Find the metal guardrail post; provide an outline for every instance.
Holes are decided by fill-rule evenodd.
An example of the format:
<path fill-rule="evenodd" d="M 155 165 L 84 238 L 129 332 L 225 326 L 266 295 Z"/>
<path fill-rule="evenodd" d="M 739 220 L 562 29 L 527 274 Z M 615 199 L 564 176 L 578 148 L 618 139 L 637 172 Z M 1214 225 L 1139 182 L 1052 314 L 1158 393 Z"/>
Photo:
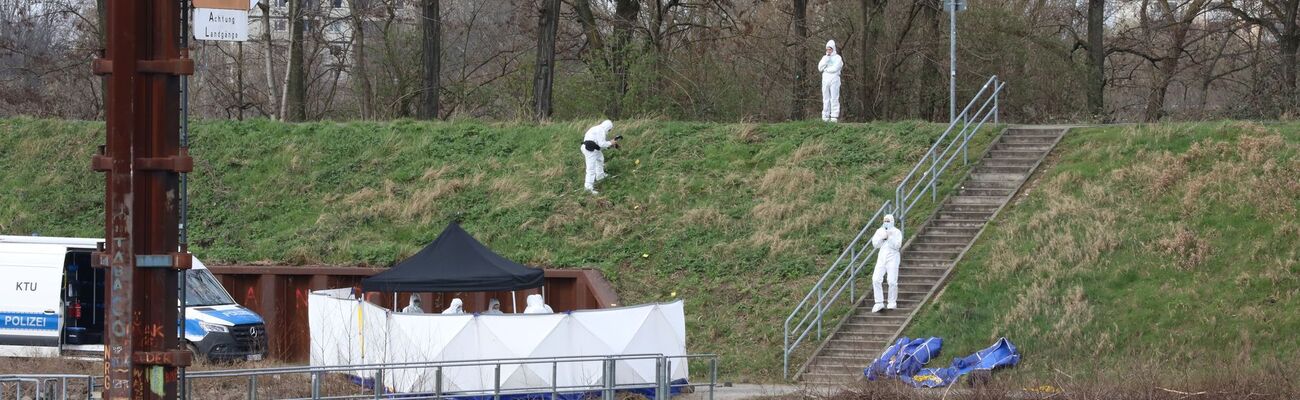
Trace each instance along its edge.
<path fill-rule="evenodd" d="M 818 301 L 816 304 L 817 309 L 816 326 L 817 337 L 820 341 L 822 333 L 822 321 L 824 313 L 824 306 L 825 290 L 821 288 L 818 288 Z"/>
<path fill-rule="evenodd" d="M 257 375 L 251 375 L 249 377 L 248 394 L 247 399 L 252 400 L 256 400 L 257 396 L 256 390 L 257 388 Z"/>
<path fill-rule="evenodd" d="M 321 398 L 321 389 L 320 374 L 314 371 L 311 375 L 311 398 L 314 400 Z"/>
<path fill-rule="evenodd" d="M 443 377 L 443 369 L 440 365 L 436 370 L 435 387 L 435 399 L 442 399 Z"/>
<path fill-rule="evenodd" d="M 607 358 L 603 360 L 603 369 L 604 374 L 603 378 L 604 388 L 602 391 L 602 400 L 614 400 L 613 363 L 612 359 Z"/>
<path fill-rule="evenodd" d="M 999 118 L 1000 108 L 999 110 L 1000 81 L 995 79 L 994 83 L 995 89 L 993 95 L 993 120 L 994 124 L 999 124 Z"/>
<path fill-rule="evenodd" d="M 494 364 L 494 377 L 493 400 L 500 400 L 501 382 L 501 363 Z"/>
<path fill-rule="evenodd" d="M 551 387 L 551 400 L 555 400 L 558 394 L 558 361 L 552 361 Z"/>
<path fill-rule="evenodd" d="M 655 384 L 656 386 L 654 396 L 654 400 L 660 400 L 665 398 L 663 389 L 664 387 L 664 368 L 663 364 L 665 360 L 663 357 L 655 358 Z"/>
<path fill-rule="evenodd" d="M 384 391 L 384 376 L 383 369 L 379 367 L 376 371 L 374 375 L 374 399 L 378 400 L 382 398 L 382 395 Z"/>
<path fill-rule="evenodd" d="M 715 355 L 714 357 L 710 358 L 710 379 L 711 383 L 709 389 L 708 400 L 714 400 L 715 389 L 717 385 L 717 363 L 718 359 Z"/>

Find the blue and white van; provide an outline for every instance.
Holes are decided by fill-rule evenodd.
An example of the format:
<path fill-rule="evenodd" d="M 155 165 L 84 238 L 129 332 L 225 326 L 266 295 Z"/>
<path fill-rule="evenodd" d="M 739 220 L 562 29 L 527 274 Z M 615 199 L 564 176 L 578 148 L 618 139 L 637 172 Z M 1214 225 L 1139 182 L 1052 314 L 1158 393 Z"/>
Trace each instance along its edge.
<path fill-rule="evenodd" d="M 91 268 L 91 254 L 103 239 L 23 236 L 0 236 L 0 356 L 56 356 L 99 355 L 103 353 L 105 312 L 104 279 L 106 270 Z M 261 360 L 268 349 L 264 322 L 259 315 L 236 303 L 202 262 L 195 258 L 183 277 L 186 281 L 184 341 L 194 354 L 214 361 Z"/>

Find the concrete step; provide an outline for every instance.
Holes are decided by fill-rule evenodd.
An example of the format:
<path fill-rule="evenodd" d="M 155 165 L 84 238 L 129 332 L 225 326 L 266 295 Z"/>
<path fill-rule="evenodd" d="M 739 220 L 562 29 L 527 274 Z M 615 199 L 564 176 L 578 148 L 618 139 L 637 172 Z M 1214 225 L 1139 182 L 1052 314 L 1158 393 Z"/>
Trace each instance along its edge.
<path fill-rule="evenodd" d="M 1022 176 L 1028 174 L 1031 166 L 988 166 L 982 165 L 976 167 L 972 172 L 972 174 L 1017 174 Z"/>
<path fill-rule="evenodd" d="M 882 326 L 871 331 L 859 332 L 849 332 L 845 331 L 837 332 L 835 338 L 845 340 L 855 340 L 870 341 L 877 340 L 881 341 L 888 340 L 890 337 L 878 338 L 870 337 L 871 334 L 894 333 L 901 326 L 902 322 L 879 318 L 883 317 L 904 316 L 910 314 L 910 310 L 903 310 L 901 303 L 899 309 L 882 311 L 881 313 L 871 313 L 870 310 L 873 304 L 868 304 L 860 309 L 862 311 L 850 317 L 845 324 L 846 328 L 849 324 L 864 324 L 879 325 Z M 870 297 L 866 303 L 873 303 Z"/>
<path fill-rule="evenodd" d="M 977 205 L 999 205 L 1006 201 L 1006 196 L 970 196 L 961 195 L 952 197 L 948 200 L 948 204 Z"/>
<path fill-rule="evenodd" d="M 869 297 L 855 307 L 854 315 L 850 318 L 877 316 L 906 316 L 915 307 L 919 304 L 919 300 L 914 298 L 904 298 L 901 292 L 897 302 L 898 309 L 877 314 L 869 312 L 873 306 L 873 299 Z"/>
<path fill-rule="evenodd" d="M 885 342 L 885 340 L 893 339 L 893 334 L 898 331 L 898 326 L 894 326 L 892 331 L 866 332 L 853 332 L 842 330 L 835 332 L 835 338 L 845 340 L 863 340 L 863 342 L 871 342 L 871 340 L 875 340 L 875 342 Z M 834 352 L 823 352 L 822 355 L 838 355 Z"/>
<path fill-rule="evenodd" d="M 855 315 L 869 318 L 860 318 L 859 322 L 887 324 L 901 325 L 907 321 L 907 315 L 900 313 L 890 313 L 892 314 L 880 313 L 873 314 L 869 312 L 873 304 L 873 300 L 869 298 L 864 302 L 866 303 L 855 306 Z M 855 339 L 846 339 L 832 336 L 830 340 L 857 340 Z"/>
<path fill-rule="evenodd" d="M 860 354 L 864 356 L 870 353 L 869 360 L 865 357 L 858 359 L 840 359 L 833 362 L 820 362 L 823 360 L 816 360 L 810 363 L 804 376 L 808 376 L 811 374 L 823 375 L 828 374 L 834 375 L 847 374 L 852 374 L 855 370 L 858 375 L 861 375 L 864 368 L 883 352 L 883 347 L 880 349 L 874 349 L 870 351 L 864 350 L 853 355 Z M 865 361 L 860 360 L 865 359 Z"/>
<path fill-rule="evenodd" d="M 1051 143 L 1012 143 L 1000 142 L 994 144 L 990 150 L 1008 150 L 1031 151 L 1047 152 L 1051 147 Z"/>
<path fill-rule="evenodd" d="M 1001 143 L 1023 143 L 1046 144 L 1050 144 L 1056 141 L 1060 137 L 1056 135 L 1045 135 L 1023 134 L 1019 134 L 1015 135 L 1003 135 L 999 141 Z"/>
<path fill-rule="evenodd" d="M 914 238 L 912 245 L 923 244 L 964 244 L 970 241 L 974 235 L 953 235 L 929 233 L 924 233 Z M 938 228 L 956 228 L 971 227 L 978 228 L 984 224 L 985 220 L 941 220 L 937 219 L 931 222 L 931 227 Z"/>
<path fill-rule="evenodd" d="M 911 276 L 922 277 L 932 279 L 938 279 L 944 275 L 948 270 L 948 268 L 940 267 L 931 268 L 915 267 L 909 267 L 903 264 L 900 268 L 900 277 L 905 276 Z M 867 287 L 869 291 L 869 286 L 867 286 Z"/>
<path fill-rule="evenodd" d="M 974 220 L 987 221 L 992 214 L 992 211 L 968 211 L 946 210 L 940 210 L 934 221 L 951 220 L 956 220 L 967 221 Z"/>
<path fill-rule="evenodd" d="M 972 237 L 979 232 L 982 227 L 949 227 L 931 226 L 924 229 L 921 233 L 923 235 L 960 235 Z"/>
<path fill-rule="evenodd" d="M 1005 132 L 1007 134 L 1050 134 L 1060 136 L 1065 131 L 1059 128 L 1041 127 L 1023 126 L 1019 127 L 1008 128 Z"/>
<path fill-rule="evenodd" d="M 1014 190 L 1018 188 L 1018 180 L 995 179 L 991 180 L 985 180 L 971 179 L 961 184 L 960 187 L 967 189 L 1009 189 Z"/>
<path fill-rule="evenodd" d="M 953 261 L 959 253 L 959 251 L 906 251 L 903 255 L 902 262 L 931 260 L 946 261 Z"/>
<path fill-rule="evenodd" d="M 1010 182 L 1011 186 L 1018 186 L 1020 181 L 1027 175 L 1022 173 L 1000 173 L 978 172 L 973 171 L 969 179 L 966 183 L 966 186 L 971 186 L 981 184 L 980 182 L 985 182 L 989 181 L 998 182 L 1004 182 L 1001 184 L 1006 184 L 1005 182 Z"/>
<path fill-rule="evenodd" d="M 909 258 L 905 256 L 901 259 L 900 270 L 916 271 L 918 275 L 926 275 L 924 269 L 945 270 L 950 269 L 953 265 L 952 260 L 921 260 Z"/>
<path fill-rule="evenodd" d="M 958 189 L 958 196 L 992 196 L 1003 197 L 1010 196 L 1013 192 L 1014 189 L 1010 188 L 963 188 Z"/>
<path fill-rule="evenodd" d="M 969 242 L 955 243 L 919 243 L 913 242 L 909 249 L 916 251 L 960 251 L 966 248 Z"/>
<path fill-rule="evenodd" d="M 825 385 L 848 384 L 863 378 L 863 376 L 860 368 L 857 374 L 844 373 L 840 374 L 810 373 L 806 373 L 802 375 L 800 381 L 809 384 Z"/>
<path fill-rule="evenodd" d="M 890 339 L 893 335 L 884 335 L 885 337 L 879 341 L 861 340 L 835 340 L 829 341 L 822 351 L 822 354 L 854 354 L 869 355 L 878 354 L 884 346 L 885 340 Z"/>
<path fill-rule="evenodd" d="M 996 159 L 1001 158 L 1028 158 L 1037 159 L 1042 157 L 1046 151 L 1044 150 L 990 150 L 987 157 Z"/>
<path fill-rule="evenodd" d="M 1001 203 L 993 204 L 958 204 L 946 203 L 939 211 L 940 213 L 953 212 L 978 212 L 991 213 L 997 210 Z"/>
<path fill-rule="evenodd" d="M 1030 167 L 1037 163 L 1040 158 L 1038 157 L 1031 158 L 986 158 L 980 162 L 980 166 L 1003 166 L 1026 167 Z"/>

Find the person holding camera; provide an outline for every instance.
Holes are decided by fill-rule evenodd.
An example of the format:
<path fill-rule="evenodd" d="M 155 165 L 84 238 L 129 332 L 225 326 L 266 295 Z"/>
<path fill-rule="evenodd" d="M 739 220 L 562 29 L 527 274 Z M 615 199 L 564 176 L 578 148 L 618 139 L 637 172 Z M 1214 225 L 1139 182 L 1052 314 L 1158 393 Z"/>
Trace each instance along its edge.
<path fill-rule="evenodd" d="M 839 99 L 841 82 L 840 75 L 844 65 L 842 58 L 837 52 L 835 40 L 828 40 L 825 53 L 818 64 L 818 68 L 822 75 L 822 91 L 823 99 L 822 120 L 829 122 L 838 122 L 840 114 L 840 103 Z"/>
<path fill-rule="evenodd" d="M 610 147 L 617 148 L 621 136 L 617 136 L 612 140 L 607 140 L 607 135 L 613 127 L 612 121 L 606 120 L 586 131 L 581 147 L 581 151 L 585 160 L 586 171 L 584 183 L 585 190 L 594 195 L 599 194 L 594 187 L 595 182 L 607 177 L 604 171 L 604 161 L 603 150 Z"/>
<path fill-rule="evenodd" d="M 872 246 L 879 250 L 877 262 L 874 269 L 872 280 L 874 300 L 873 313 L 877 313 L 886 308 L 892 310 L 896 309 L 898 286 L 898 272 L 901 259 L 900 251 L 903 243 L 903 232 L 894 226 L 895 220 L 893 214 L 888 214 L 884 217 L 882 226 L 877 230 L 871 239 Z M 887 279 L 889 287 L 888 302 L 886 306 L 882 283 Z"/>

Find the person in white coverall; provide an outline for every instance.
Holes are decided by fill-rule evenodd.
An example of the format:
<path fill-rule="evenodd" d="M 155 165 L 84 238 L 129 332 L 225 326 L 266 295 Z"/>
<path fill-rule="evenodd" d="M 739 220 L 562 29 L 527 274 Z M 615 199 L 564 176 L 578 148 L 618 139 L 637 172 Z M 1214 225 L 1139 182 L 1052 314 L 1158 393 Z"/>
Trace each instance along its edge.
<path fill-rule="evenodd" d="M 418 313 L 416 314 L 424 313 L 424 311 L 421 307 L 421 301 L 417 295 L 412 295 L 409 299 L 408 306 L 403 309 L 401 313 Z"/>
<path fill-rule="evenodd" d="M 500 309 L 500 303 L 498 299 L 492 298 L 489 302 L 489 306 L 487 310 L 483 312 L 483 314 L 498 315 L 504 313 Z"/>
<path fill-rule="evenodd" d="M 457 298 L 453 298 L 450 303 L 449 307 L 440 313 L 445 315 L 449 314 L 464 314 L 463 303 L 461 299 Z"/>
<path fill-rule="evenodd" d="M 883 224 L 871 238 L 871 244 L 878 249 L 878 256 L 873 275 L 872 282 L 875 303 L 871 312 L 879 312 L 885 308 L 892 310 L 896 308 L 898 285 L 898 272 L 901 259 L 901 249 L 904 232 L 894 227 L 895 218 L 891 215 L 885 215 Z M 884 302 L 884 294 L 882 290 L 882 283 L 885 279 L 887 274 L 889 289 L 887 306 Z"/>
<path fill-rule="evenodd" d="M 844 64 L 841 57 L 837 52 L 835 40 L 828 40 L 826 47 L 826 52 L 819 62 L 817 67 L 821 73 L 823 104 L 822 121 L 837 122 L 840 114 L 840 103 L 839 98 L 841 82 L 840 74 Z"/>
<path fill-rule="evenodd" d="M 596 182 L 607 177 L 604 171 L 604 161 L 603 150 L 617 144 L 617 140 L 608 140 L 607 135 L 613 127 L 612 121 L 606 120 L 601 123 L 587 130 L 580 148 L 585 160 L 586 172 L 585 171 L 584 189 L 591 194 L 599 194 L 593 186 Z"/>
<path fill-rule="evenodd" d="M 539 294 L 528 295 L 526 300 L 527 306 L 524 312 L 526 314 L 532 314 L 553 313 L 553 311 L 549 305 L 545 305 L 543 297 Z"/>

